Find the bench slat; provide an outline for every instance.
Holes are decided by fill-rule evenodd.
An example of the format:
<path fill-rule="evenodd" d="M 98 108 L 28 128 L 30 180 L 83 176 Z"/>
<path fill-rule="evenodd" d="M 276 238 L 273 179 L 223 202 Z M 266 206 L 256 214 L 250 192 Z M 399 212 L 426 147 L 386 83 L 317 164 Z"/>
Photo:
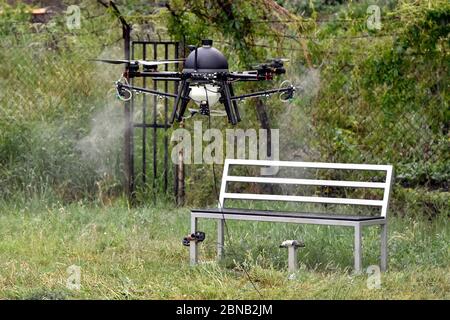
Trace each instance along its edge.
<path fill-rule="evenodd" d="M 227 181 L 236 182 L 261 183 L 288 184 L 302 185 L 321 186 L 355 187 L 366 188 L 384 189 L 386 187 L 386 183 L 356 181 L 323 180 L 307 179 L 281 178 L 257 177 L 241 176 L 228 176 L 223 178 Z"/>
<path fill-rule="evenodd" d="M 316 197 L 301 196 L 283 195 L 254 194 L 242 193 L 225 193 L 223 194 L 223 198 L 228 199 L 255 200 L 282 201 L 292 201 L 296 202 L 317 203 L 342 204 L 364 205 L 367 206 L 382 206 L 384 201 L 380 200 L 356 199 L 348 198 L 338 198 Z"/>
<path fill-rule="evenodd" d="M 379 216 L 355 215 L 344 214 L 314 213 L 305 212 L 285 211 L 262 210 L 252 209 L 228 208 L 221 209 L 219 208 L 199 208 L 195 209 L 191 209 L 191 213 L 211 213 L 226 216 L 230 214 L 240 215 L 267 216 L 289 217 L 300 218 L 322 219 L 335 220 L 358 221 L 378 220 L 384 218 Z"/>
<path fill-rule="evenodd" d="M 261 160 L 241 159 L 225 159 L 225 165 L 236 165 L 259 166 L 267 166 L 294 167 L 307 168 L 340 169 L 359 170 L 382 171 L 386 171 L 391 169 L 393 167 L 390 165 L 383 165 L 361 164 L 334 163 L 316 162 L 308 162 L 286 161 Z"/>

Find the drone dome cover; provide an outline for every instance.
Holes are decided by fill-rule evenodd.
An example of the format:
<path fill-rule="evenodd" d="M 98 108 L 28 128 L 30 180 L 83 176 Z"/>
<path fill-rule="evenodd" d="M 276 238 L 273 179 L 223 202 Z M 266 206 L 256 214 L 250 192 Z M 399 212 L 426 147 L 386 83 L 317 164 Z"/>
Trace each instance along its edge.
<path fill-rule="evenodd" d="M 190 53 L 186 59 L 183 72 L 187 73 L 196 71 L 201 73 L 218 72 L 228 72 L 228 63 L 226 58 L 220 51 L 215 48 L 211 46 L 212 42 L 210 39 L 202 41 L 203 46 L 198 48 Z M 195 58 L 196 52 L 197 50 L 197 66 L 196 68 Z"/>

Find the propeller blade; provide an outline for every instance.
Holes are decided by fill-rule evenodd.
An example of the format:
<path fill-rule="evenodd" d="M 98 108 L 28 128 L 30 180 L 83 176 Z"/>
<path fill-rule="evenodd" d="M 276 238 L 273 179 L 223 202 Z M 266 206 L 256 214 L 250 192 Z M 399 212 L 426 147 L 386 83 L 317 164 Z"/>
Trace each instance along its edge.
<path fill-rule="evenodd" d="M 122 60 L 106 59 L 88 59 L 91 61 L 95 61 L 107 63 L 112 64 L 119 64 L 130 63 L 131 61 L 126 60 Z"/>
<path fill-rule="evenodd" d="M 127 63 L 134 64 L 139 64 L 147 66 L 153 66 L 166 64 L 184 62 L 184 58 L 182 61 L 181 59 L 167 60 L 150 61 L 142 60 L 133 60 L 113 59 L 90 59 L 88 60 L 102 62 L 112 64 L 129 64 Z"/>
<path fill-rule="evenodd" d="M 184 62 L 184 60 L 169 60 L 151 61 L 141 60 L 137 60 L 137 61 L 139 64 L 148 66 L 161 65 L 175 63 Z"/>
<path fill-rule="evenodd" d="M 268 57 L 267 62 L 278 61 L 286 62 L 290 61 L 289 59 L 285 58 L 269 58 Z"/>
<path fill-rule="evenodd" d="M 258 69 L 265 66 L 266 67 L 270 66 L 269 65 L 268 63 L 263 63 L 259 64 L 253 65 L 251 67 L 252 70 Z"/>

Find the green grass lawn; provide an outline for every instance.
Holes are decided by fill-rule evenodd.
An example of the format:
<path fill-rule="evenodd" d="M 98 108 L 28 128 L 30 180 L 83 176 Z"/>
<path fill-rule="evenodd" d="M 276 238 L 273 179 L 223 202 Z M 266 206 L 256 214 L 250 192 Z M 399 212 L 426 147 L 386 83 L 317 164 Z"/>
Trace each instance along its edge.
<path fill-rule="evenodd" d="M 207 238 L 201 246 L 201 265 L 192 268 L 188 264 L 188 249 L 181 244 L 181 239 L 189 232 L 189 210 L 185 208 L 171 208 L 163 205 L 130 209 L 120 201 L 110 206 L 104 206 L 81 203 L 66 206 L 54 205 L 48 206 L 31 201 L 28 205 L 4 204 L 0 206 L 0 298 L 5 299 L 251 299 L 260 297 L 246 276 L 245 268 L 264 299 L 450 299 L 449 231 L 448 217 L 438 217 L 432 221 L 403 218 L 391 218 L 389 234 L 389 272 L 382 275 L 380 289 L 367 288 L 368 274 L 352 275 L 352 230 L 347 228 L 243 222 L 227 222 L 230 236 L 227 248 L 227 258 L 218 265 L 214 260 L 215 225 L 213 221 L 201 220 L 199 228 L 207 233 Z M 307 245 L 299 253 L 300 271 L 293 277 L 287 273 L 287 251 L 277 248 L 283 239 L 303 239 Z M 365 267 L 378 262 L 378 228 L 363 229 L 364 253 L 363 261 Z M 71 264 L 81 267 L 81 290 L 66 289 L 67 269 Z"/>

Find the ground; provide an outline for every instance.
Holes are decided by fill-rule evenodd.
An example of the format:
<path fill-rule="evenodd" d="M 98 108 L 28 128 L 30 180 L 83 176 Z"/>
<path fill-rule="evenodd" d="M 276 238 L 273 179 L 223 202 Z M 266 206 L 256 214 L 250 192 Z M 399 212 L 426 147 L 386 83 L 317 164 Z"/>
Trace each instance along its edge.
<path fill-rule="evenodd" d="M 370 274 L 353 275 L 351 271 L 352 259 L 352 230 L 345 228 L 317 226 L 298 226 L 268 223 L 228 222 L 227 257 L 221 264 L 214 263 L 214 222 L 200 221 L 200 229 L 206 232 L 207 238 L 201 246 L 200 256 L 203 263 L 195 268 L 188 265 L 188 249 L 181 244 L 182 237 L 189 231 L 189 209 L 161 205 L 133 208 L 120 201 L 108 206 L 79 203 L 68 205 L 54 204 L 48 205 L 32 201 L 25 205 L 1 204 L 0 213 L 0 298 L 7 299 L 259 299 L 450 299 L 450 266 L 449 251 L 450 235 L 447 216 L 430 220 L 416 218 L 394 217 L 390 220 L 389 238 L 390 270 L 382 275 L 379 289 L 369 287 Z M 287 252 L 277 247 L 282 240 L 290 238 L 303 239 L 306 245 L 299 253 L 300 270 L 294 276 L 287 273 Z M 365 267 L 377 263 L 378 247 L 378 228 L 365 228 L 363 234 L 364 253 L 363 260 Z M 80 268 L 80 288 L 67 286 L 67 279 L 74 276 L 72 264 Z"/>

